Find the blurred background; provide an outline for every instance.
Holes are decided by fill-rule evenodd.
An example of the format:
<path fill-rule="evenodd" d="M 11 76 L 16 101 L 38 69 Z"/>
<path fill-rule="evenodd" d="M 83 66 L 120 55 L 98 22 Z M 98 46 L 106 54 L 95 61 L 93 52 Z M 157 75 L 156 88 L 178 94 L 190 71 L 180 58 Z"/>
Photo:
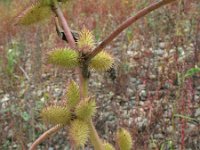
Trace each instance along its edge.
<path fill-rule="evenodd" d="M 94 120 L 98 131 L 103 140 L 104 139 L 115 145 L 115 137 L 114 133 L 118 127 L 125 127 L 132 133 L 134 150 L 172 150 L 176 149 L 187 150 L 200 150 L 200 74 L 198 73 L 191 75 L 183 81 L 182 78 L 190 68 L 200 67 L 200 5 L 199 0 L 180 0 L 176 2 L 163 7 L 151 13 L 138 21 L 123 32 L 109 45 L 105 48 L 115 57 L 115 62 L 114 69 L 102 74 L 92 73 L 90 80 L 89 90 L 91 95 L 96 97 L 98 106 L 98 112 Z M 50 127 L 45 125 L 40 118 L 40 111 L 43 107 L 63 100 L 65 93 L 67 84 L 69 79 L 75 78 L 75 72 L 66 70 L 47 64 L 46 59 L 46 55 L 48 51 L 56 47 L 67 46 L 57 35 L 53 18 L 41 23 L 29 26 L 14 26 L 15 16 L 29 4 L 30 0 L 0 0 L 0 134 L 0 149 L 4 150 L 13 149 L 19 150 L 28 148 L 35 139 Z M 152 3 L 154 0 L 101 0 L 97 1 L 91 0 L 70 0 L 62 7 L 71 28 L 78 31 L 85 27 L 92 31 L 98 43 L 106 37 L 121 23 L 130 16 L 133 16 L 139 10 Z M 65 149 L 66 150 L 70 149 L 70 145 L 67 139 L 67 132 L 64 128 L 63 130 L 49 139 L 42 143 L 38 149 L 59 150 Z M 87 148 L 90 149 L 89 143 Z"/>

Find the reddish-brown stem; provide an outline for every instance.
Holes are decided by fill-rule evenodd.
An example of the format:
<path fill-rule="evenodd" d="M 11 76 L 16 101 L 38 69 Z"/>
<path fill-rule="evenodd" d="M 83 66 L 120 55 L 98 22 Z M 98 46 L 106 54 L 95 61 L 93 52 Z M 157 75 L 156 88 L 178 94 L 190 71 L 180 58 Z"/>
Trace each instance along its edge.
<path fill-rule="evenodd" d="M 54 133 L 55 133 L 60 130 L 63 126 L 59 125 L 57 125 L 53 127 L 45 132 L 35 141 L 34 142 L 31 146 L 29 150 L 36 150 L 36 147 L 42 142 L 52 135 Z"/>
<path fill-rule="evenodd" d="M 57 15 L 61 22 L 64 32 L 70 47 L 73 48 L 75 47 L 75 43 L 74 39 L 72 35 L 69 27 L 67 21 L 64 16 L 63 13 L 58 4 L 55 4 L 54 9 L 55 14 Z"/>
<path fill-rule="evenodd" d="M 88 61 L 90 60 L 100 52 L 103 51 L 101 50 L 107 46 L 105 45 L 107 45 L 116 37 L 125 29 L 135 22 L 139 19 L 156 9 L 157 9 L 162 6 L 174 1 L 177 1 L 175 0 L 162 0 L 158 2 L 156 2 L 139 11 L 136 15 L 129 18 L 120 25 L 105 39 L 89 54 L 87 59 Z"/>

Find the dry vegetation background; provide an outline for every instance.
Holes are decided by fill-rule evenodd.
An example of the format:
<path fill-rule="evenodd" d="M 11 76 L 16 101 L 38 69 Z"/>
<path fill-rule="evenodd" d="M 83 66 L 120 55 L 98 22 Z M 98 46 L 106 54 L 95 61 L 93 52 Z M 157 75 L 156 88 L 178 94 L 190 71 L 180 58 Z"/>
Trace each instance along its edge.
<path fill-rule="evenodd" d="M 90 94 L 96 96 L 98 105 L 98 113 L 95 120 L 100 136 L 115 145 L 113 132 L 120 126 L 127 128 L 131 132 L 134 142 L 133 149 L 142 150 L 160 149 L 165 150 L 181 149 L 182 150 L 200 150 L 200 75 L 196 74 L 180 83 L 180 78 L 187 70 L 196 66 L 200 66 L 200 5 L 199 0 L 179 0 L 179 1 L 164 7 L 150 14 L 133 25 L 126 30 L 113 42 L 106 48 L 116 57 L 115 74 L 107 72 L 100 75 L 93 73 L 90 80 Z M 27 149 L 34 140 L 44 131 L 49 127 L 45 126 L 40 119 L 39 112 L 45 105 L 59 101 L 64 94 L 68 79 L 75 78 L 75 73 L 53 67 L 45 62 L 45 54 L 53 47 L 66 45 L 58 37 L 55 31 L 54 22 L 51 20 L 35 25 L 28 27 L 13 26 L 14 21 L 14 17 L 23 7 L 27 5 L 28 0 L 0 0 L 0 134 L 0 149 L 4 150 L 11 149 Z M 150 4 L 153 0 L 75 0 L 71 1 L 62 7 L 72 29 L 79 30 L 84 26 L 93 31 L 98 43 L 118 25 L 125 20 L 128 16 L 133 15 L 140 9 Z M 62 131 L 53 138 L 49 139 L 40 146 L 41 149 L 69 149 L 69 144 L 67 140 L 66 131 Z M 110 76 L 116 75 L 116 79 L 112 80 Z"/>

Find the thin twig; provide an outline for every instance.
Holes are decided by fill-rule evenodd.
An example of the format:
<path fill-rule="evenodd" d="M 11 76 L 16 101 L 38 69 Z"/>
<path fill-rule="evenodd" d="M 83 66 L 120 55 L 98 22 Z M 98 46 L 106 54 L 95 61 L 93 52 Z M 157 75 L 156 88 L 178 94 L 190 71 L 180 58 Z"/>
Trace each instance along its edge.
<path fill-rule="evenodd" d="M 63 126 L 61 125 L 57 125 L 53 127 L 45 132 L 35 141 L 34 142 L 31 146 L 29 150 L 36 150 L 36 147 L 42 142 L 48 138 L 54 133 L 55 133 L 60 130 Z"/>
<path fill-rule="evenodd" d="M 143 17 L 148 14 L 154 10 L 159 8 L 164 5 L 165 5 L 174 1 L 177 1 L 175 0 L 162 0 L 158 2 L 156 2 L 154 3 L 141 10 L 134 16 L 130 17 L 120 25 L 105 39 L 88 55 L 87 60 L 88 61 L 89 61 L 100 52 L 101 52 L 103 48 L 104 48 L 115 38 L 125 29 L 135 22 L 139 19 Z"/>
<path fill-rule="evenodd" d="M 30 81 L 30 79 L 26 71 L 19 65 L 20 70 L 21 70 L 28 81 Z"/>

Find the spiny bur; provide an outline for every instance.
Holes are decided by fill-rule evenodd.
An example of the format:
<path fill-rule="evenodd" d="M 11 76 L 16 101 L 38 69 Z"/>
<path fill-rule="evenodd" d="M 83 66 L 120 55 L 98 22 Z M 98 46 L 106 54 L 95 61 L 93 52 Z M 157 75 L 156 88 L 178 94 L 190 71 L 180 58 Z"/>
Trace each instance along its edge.
<path fill-rule="evenodd" d="M 48 62 L 55 65 L 63 67 L 67 69 L 71 69 L 77 67 L 79 64 L 79 55 L 76 51 L 69 48 L 59 48 L 55 49 L 51 52 L 48 55 Z"/>
<path fill-rule="evenodd" d="M 68 86 L 67 93 L 66 92 L 67 102 L 67 107 L 70 109 L 72 109 L 79 103 L 80 99 L 80 94 L 78 85 L 72 80 L 71 80 Z"/>
<path fill-rule="evenodd" d="M 69 134 L 72 141 L 76 147 L 81 147 L 83 148 L 87 141 L 89 136 L 89 128 L 87 123 L 83 121 L 79 120 L 74 120 L 73 122 L 72 120 L 69 130 Z"/>
<path fill-rule="evenodd" d="M 83 53 L 87 53 L 91 51 L 95 44 L 94 36 L 93 35 L 90 31 L 85 28 L 83 28 L 79 34 L 79 38 L 77 43 L 79 50 L 80 48 Z"/>
<path fill-rule="evenodd" d="M 115 149 L 110 143 L 106 142 L 103 143 L 104 150 L 115 150 Z"/>
<path fill-rule="evenodd" d="M 91 61 L 89 65 L 90 68 L 95 70 L 99 72 L 107 71 L 108 70 L 113 66 L 114 60 L 112 56 L 108 53 L 104 51 L 101 52 L 95 56 L 95 57 L 91 59 Z"/>
<path fill-rule="evenodd" d="M 75 110 L 75 113 L 79 119 L 84 120 L 86 121 L 90 119 L 95 115 L 96 111 L 96 104 L 95 100 L 89 98 L 85 98 L 87 99 L 81 101 L 78 105 Z"/>
<path fill-rule="evenodd" d="M 116 140 L 118 145 L 120 149 L 121 150 L 131 150 L 132 148 L 132 138 L 129 132 L 126 130 L 122 128 L 118 130 L 116 136 Z"/>
<path fill-rule="evenodd" d="M 48 107 L 43 109 L 41 113 L 41 116 L 44 121 L 54 125 L 58 124 L 65 125 L 70 121 L 71 116 L 70 112 L 66 107 L 60 106 L 50 106 Z"/>
<path fill-rule="evenodd" d="M 17 15 L 17 24 L 26 25 L 30 25 L 44 20 L 50 17 L 51 15 L 51 7 L 47 6 L 44 6 L 41 2 L 37 2 L 32 4 L 30 5 L 32 6 L 30 6 L 23 11 L 18 17 Z"/>
<path fill-rule="evenodd" d="M 53 6 L 58 2 L 62 2 L 64 3 L 68 0 L 33 0 L 35 1 L 31 2 L 29 6 L 17 16 L 17 19 L 15 20 L 15 24 L 26 25 L 30 25 L 47 19 L 50 18 Z"/>

